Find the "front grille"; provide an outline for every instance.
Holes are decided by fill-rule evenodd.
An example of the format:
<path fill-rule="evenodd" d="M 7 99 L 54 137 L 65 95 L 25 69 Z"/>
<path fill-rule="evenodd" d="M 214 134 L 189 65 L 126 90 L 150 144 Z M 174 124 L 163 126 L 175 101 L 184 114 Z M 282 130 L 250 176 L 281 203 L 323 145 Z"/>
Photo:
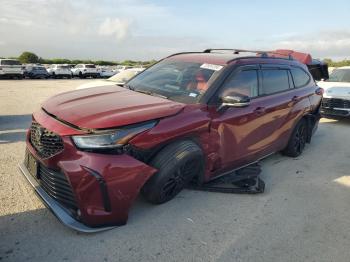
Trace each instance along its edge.
<path fill-rule="evenodd" d="M 31 126 L 30 129 L 30 141 L 32 145 L 37 151 L 38 155 L 43 158 L 47 158 L 52 156 L 62 151 L 63 149 L 63 142 L 60 136 L 50 131 L 43 127 L 38 123 L 34 121 L 33 121 Z"/>
<path fill-rule="evenodd" d="M 77 210 L 77 204 L 73 193 L 70 185 L 67 179 L 63 173 L 57 172 L 49 169 L 40 164 L 39 166 L 38 175 L 40 184 L 47 194 L 48 194 L 57 201 L 70 209 Z"/>
<path fill-rule="evenodd" d="M 350 109 L 350 100 L 347 100 L 335 98 L 323 98 L 322 101 L 322 107 L 327 108 L 341 108 Z"/>

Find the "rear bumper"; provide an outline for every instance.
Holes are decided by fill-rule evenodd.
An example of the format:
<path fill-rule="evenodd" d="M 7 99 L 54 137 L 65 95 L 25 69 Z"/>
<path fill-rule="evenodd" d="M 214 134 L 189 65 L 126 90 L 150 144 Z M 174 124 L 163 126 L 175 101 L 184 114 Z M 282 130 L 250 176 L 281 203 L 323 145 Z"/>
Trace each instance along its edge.
<path fill-rule="evenodd" d="M 71 77 L 72 75 L 73 74 L 65 73 L 54 73 L 56 74 L 51 73 L 50 75 L 52 76 L 61 77 Z"/>
<path fill-rule="evenodd" d="M 16 77 L 22 77 L 25 75 L 22 73 L 0 73 L 0 78 Z"/>
<path fill-rule="evenodd" d="M 63 224 L 72 229 L 80 232 L 89 233 L 93 233 L 108 230 L 115 227 L 97 227 L 99 228 L 90 227 L 75 219 L 71 215 L 69 211 L 48 195 L 45 191 L 34 178 L 33 178 L 24 164 L 19 164 L 19 169 L 29 183 L 35 190 L 43 202 L 49 209 Z"/>

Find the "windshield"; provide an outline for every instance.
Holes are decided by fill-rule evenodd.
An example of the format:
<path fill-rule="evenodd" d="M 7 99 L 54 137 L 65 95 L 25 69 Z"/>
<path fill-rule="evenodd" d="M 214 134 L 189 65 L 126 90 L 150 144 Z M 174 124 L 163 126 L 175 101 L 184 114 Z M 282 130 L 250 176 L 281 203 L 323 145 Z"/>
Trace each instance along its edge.
<path fill-rule="evenodd" d="M 19 61 L 17 60 L 1 60 L 1 65 L 21 65 Z"/>
<path fill-rule="evenodd" d="M 95 65 L 85 65 L 86 68 L 95 68 Z"/>
<path fill-rule="evenodd" d="M 57 68 L 60 69 L 70 69 L 70 67 L 65 65 L 58 65 Z"/>
<path fill-rule="evenodd" d="M 350 82 L 350 69 L 335 69 L 330 75 L 328 80 L 326 81 L 333 82 Z"/>
<path fill-rule="evenodd" d="M 138 73 L 139 73 L 138 71 L 134 70 L 124 70 L 109 78 L 108 80 L 111 81 L 118 83 L 122 83 L 122 84 L 126 82 Z"/>
<path fill-rule="evenodd" d="M 179 61 L 167 60 L 163 60 L 138 75 L 127 83 L 127 87 L 135 91 L 162 96 L 172 100 L 189 104 L 198 102 L 201 96 L 205 93 L 208 88 L 210 80 L 214 78 L 218 73 L 222 66 L 216 65 Z"/>

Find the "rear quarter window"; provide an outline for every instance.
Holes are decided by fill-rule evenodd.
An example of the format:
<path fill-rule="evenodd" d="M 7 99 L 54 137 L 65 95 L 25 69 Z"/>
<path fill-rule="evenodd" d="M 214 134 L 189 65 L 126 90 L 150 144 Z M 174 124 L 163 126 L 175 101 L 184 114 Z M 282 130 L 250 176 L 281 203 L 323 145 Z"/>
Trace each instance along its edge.
<path fill-rule="evenodd" d="M 310 82 L 310 77 L 305 71 L 300 68 L 292 68 L 291 71 L 293 78 L 295 87 L 297 88 L 305 86 Z"/>
<path fill-rule="evenodd" d="M 261 94 L 259 95 L 267 95 L 287 90 L 290 88 L 289 83 L 288 71 L 287 70 L 279 69 L 263 69 L 262 72 L 262 79 L 263 77 L 262 83 Z"/>

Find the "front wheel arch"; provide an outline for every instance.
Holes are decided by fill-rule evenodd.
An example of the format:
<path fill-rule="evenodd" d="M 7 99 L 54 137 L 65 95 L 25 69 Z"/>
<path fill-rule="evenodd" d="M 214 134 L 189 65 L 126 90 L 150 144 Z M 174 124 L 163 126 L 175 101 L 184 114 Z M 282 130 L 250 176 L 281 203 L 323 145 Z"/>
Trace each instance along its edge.
<path fill-rule="evenodd" d="M 151 177 L 144 185 L 141 192 L 148 201 L 155 204 L 160 204 L 169 201 L 174 197 L 189 183 L 197 176 L 202 176 L 204 172 L 204 157 L 202 149 L 197 144 L 190 140 L 182 140 L 166 145 L 154 155 L 149 164 L 159 171 Z M 168 192 L 162 190 L 167 187 L 169 181 L 178 181 L 179 176 L 180 178 L 181 186 L 178 191 L 175 188 L 169 197 Z"/>

